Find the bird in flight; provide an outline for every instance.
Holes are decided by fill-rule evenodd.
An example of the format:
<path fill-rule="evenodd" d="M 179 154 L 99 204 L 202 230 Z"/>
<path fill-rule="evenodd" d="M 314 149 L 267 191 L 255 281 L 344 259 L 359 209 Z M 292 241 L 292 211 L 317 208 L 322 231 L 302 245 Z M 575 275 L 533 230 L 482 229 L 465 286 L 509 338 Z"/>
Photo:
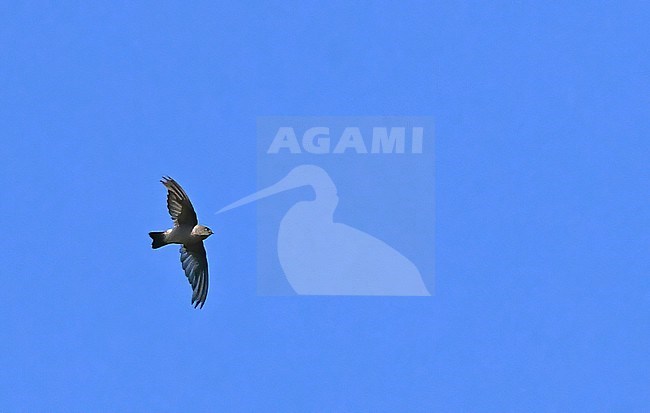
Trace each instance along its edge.
<path fill-rule="evenodd" d="M 167 188 L 167 205 L 168 211 L 174 223 L 173 227 L 163 232 L 157 231 L 149 232 L 152 242 L 152 248 L 156 249 L 169 244 L 181 244 L 180 257 L 183 269 L 193 291 L 191 304 L 196 308 L 202 308 L 206 300 L 208 289 L 208 265 L 206 252 L 203 241 L 214 233 L 211 229 L 198 223 L 197 216 L 188 196 L 179 184 L 174 179 L 164 176 L 160 182 Z"/>

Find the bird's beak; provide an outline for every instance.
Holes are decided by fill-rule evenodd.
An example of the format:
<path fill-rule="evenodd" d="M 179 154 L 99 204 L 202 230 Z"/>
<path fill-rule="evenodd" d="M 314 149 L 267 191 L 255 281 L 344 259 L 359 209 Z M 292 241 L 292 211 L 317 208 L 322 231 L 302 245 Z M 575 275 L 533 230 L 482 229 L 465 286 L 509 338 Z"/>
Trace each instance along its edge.
<path fill-rule="evenodd" d="M 244 205 L 278 193 L 304 185 L 304 183 L 295 182 L 294 180 L 290 180 L 286 177 L 276 183 L 257 192 L 241 199 L 224 207 L 216 213 L 221 213 Z"/>

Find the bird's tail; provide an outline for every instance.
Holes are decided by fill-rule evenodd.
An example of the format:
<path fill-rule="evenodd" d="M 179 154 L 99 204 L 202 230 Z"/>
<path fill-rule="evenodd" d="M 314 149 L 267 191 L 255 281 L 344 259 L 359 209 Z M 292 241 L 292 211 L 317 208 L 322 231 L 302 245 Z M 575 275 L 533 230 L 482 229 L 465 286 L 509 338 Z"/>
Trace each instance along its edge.
<path fill-rule="evenodd" d="M 167 245 L 164 232 L 149 232 L 149 235 L 152 239 L 152 248 L 155 249 L 159 248 L 163 246 Z"/>

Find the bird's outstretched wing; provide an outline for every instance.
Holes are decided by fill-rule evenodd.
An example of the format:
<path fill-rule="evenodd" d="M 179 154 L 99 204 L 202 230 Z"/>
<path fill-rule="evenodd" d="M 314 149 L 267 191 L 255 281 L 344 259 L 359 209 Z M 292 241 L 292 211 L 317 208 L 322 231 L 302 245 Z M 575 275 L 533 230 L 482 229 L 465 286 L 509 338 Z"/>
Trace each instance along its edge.
<path fill-rule="evenodd" d="M 191 303 L 196 308 L 202 308 L 207 297 L 208 287 L 208 265 L 206 251 L 202 242 L 198 242 L 181 246 L 180 250 L 182 266 L 184 271 L 193 290 L 192 300 Z"/>
<path fill-rule="evenodd" d="M 179 184 L 173 179 L 169 177 L 164 177 L 161 181 L 168 191 L 167 200 L 167 205 L 169 213 L 176 226 L 183 225 L 191 225 L 193 226 L 198 224 L 197 216 L 188 196 Z"/>

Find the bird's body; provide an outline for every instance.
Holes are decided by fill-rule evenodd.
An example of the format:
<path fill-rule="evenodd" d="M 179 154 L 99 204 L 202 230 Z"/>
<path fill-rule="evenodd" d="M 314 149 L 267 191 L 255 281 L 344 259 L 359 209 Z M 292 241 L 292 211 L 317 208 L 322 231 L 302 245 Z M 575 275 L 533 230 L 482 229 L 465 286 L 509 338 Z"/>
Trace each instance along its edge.
<path fill-rule="evenodd" d="M 161 181 L 168 190 L 167 203 L 169 212 L 174 223 L 173 227 L 165 231 L 152 232 L 148 233 L 152 239 L 152 248 L 156 249 L 169 244 L 182 244 L 180 249 L 182 266 L 193 289 L 192 303 L 195 307 L 202 308 L 206 300 L 208 288 L 208 268 L 207 257 L 203 242 L 207 238 L 213 233 L 209 228 L 199 224 L 193 207 L 187 195 L 177 182 L 168 177 L 164 177 Z"/>
<path fill-rule="evenodd" d="M 161 238 L 164 242 L 162 246 L 170 244 L 191 244 L 200 242 L 207 238 L 212 233 L 208 233 L 209 228 L 201 225 L 197 225 L 193 226 L 189 225 L 180 225 L 159 233 L 162 234 Z M 157 234 L 157 232 L 152 232 L 153 234 Z M 153 248 L 159 248 L 158 246 Z"/>

